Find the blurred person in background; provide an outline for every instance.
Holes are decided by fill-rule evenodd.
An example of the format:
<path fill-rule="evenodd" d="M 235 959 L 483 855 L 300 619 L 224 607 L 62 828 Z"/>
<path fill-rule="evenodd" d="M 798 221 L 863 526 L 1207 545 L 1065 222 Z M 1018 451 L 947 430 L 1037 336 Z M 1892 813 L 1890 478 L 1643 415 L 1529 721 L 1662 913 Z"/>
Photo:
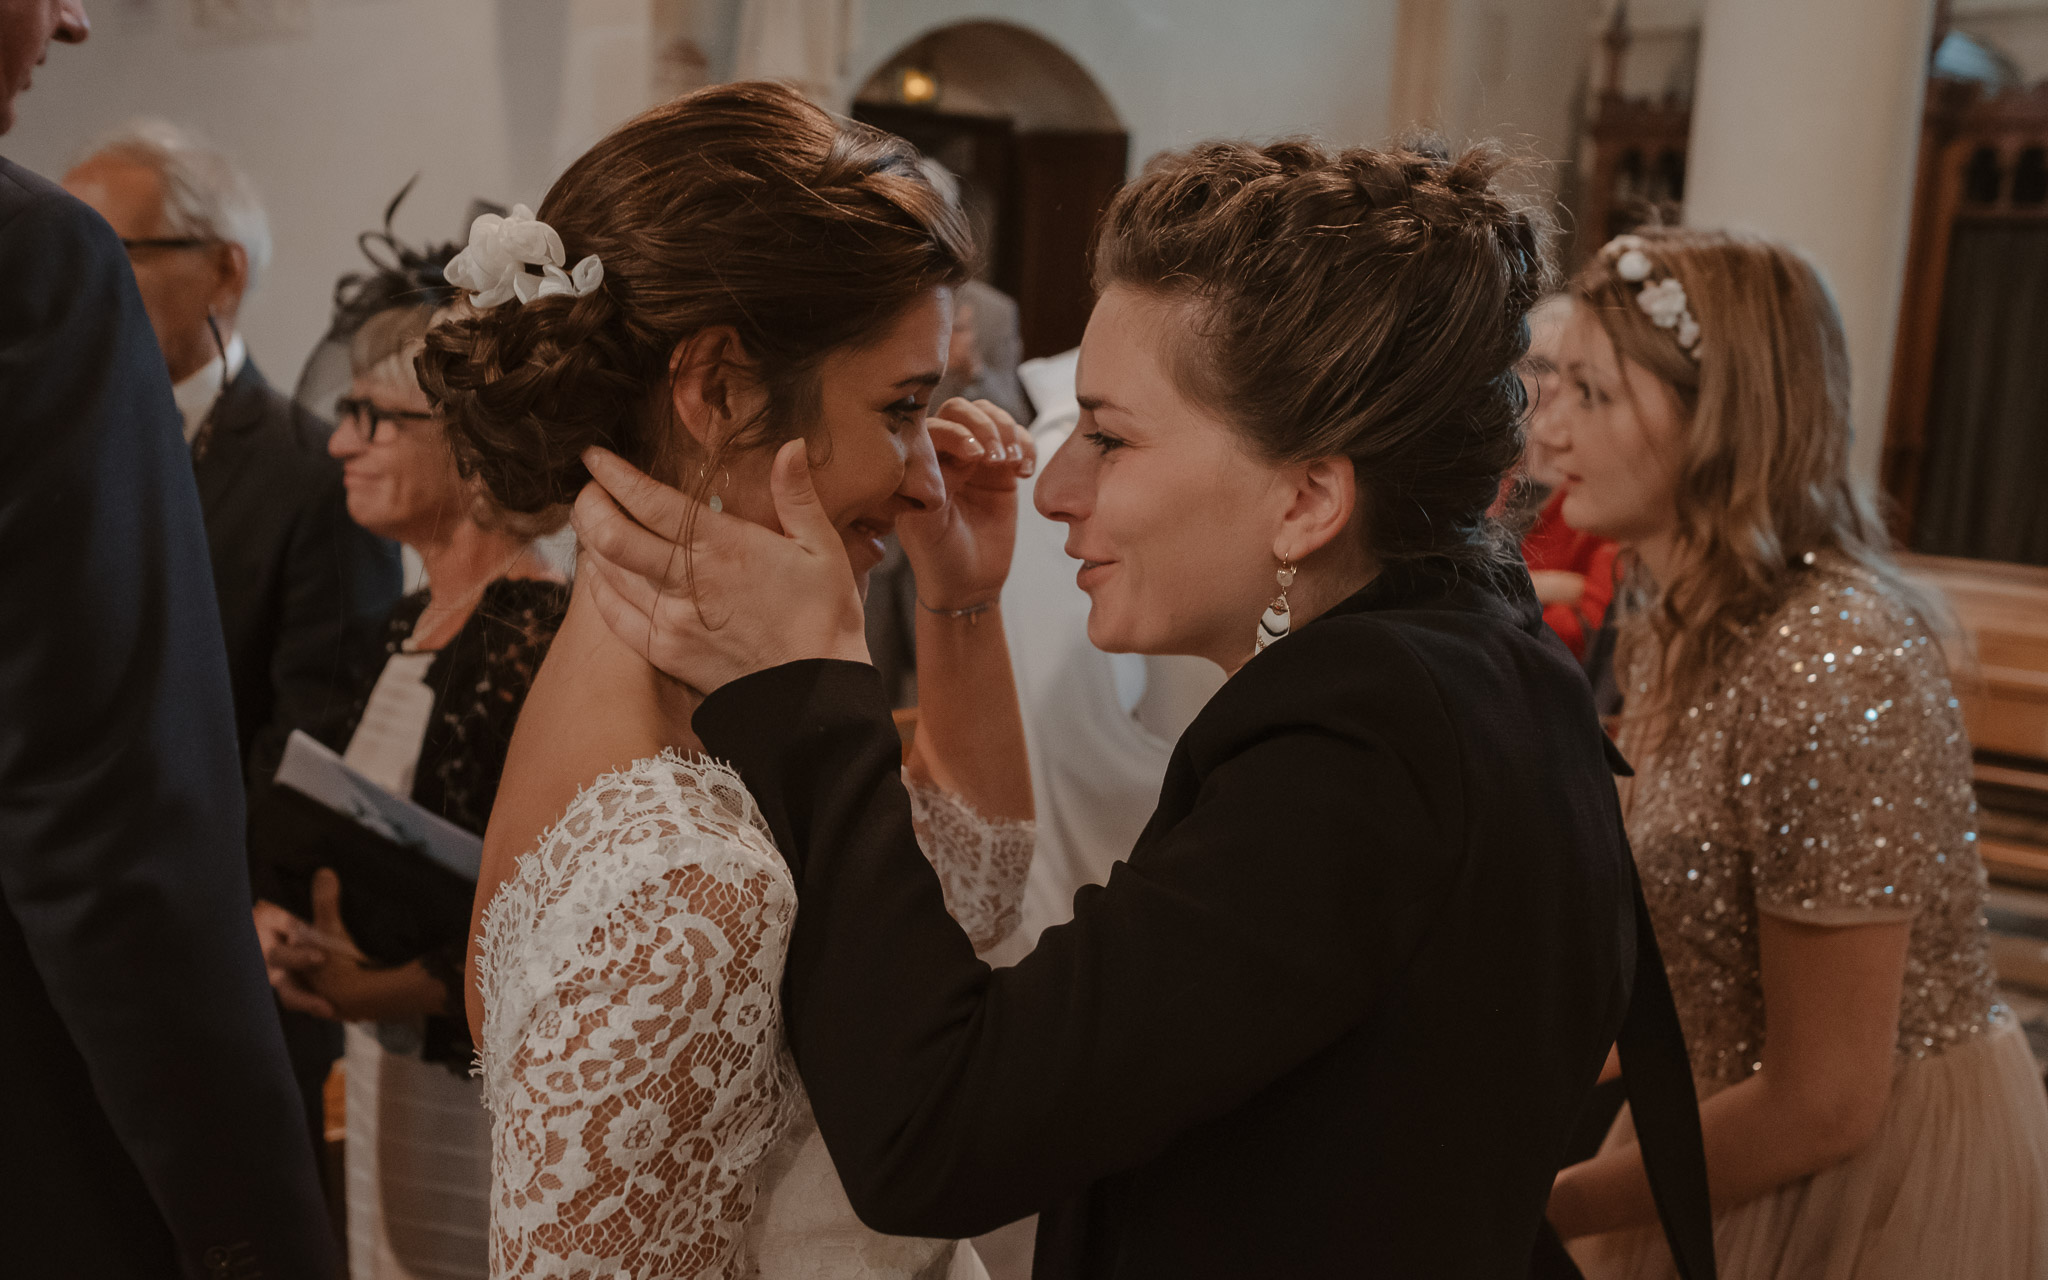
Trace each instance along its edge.
<path fill-rule="evenodd" d="M 166 363 L 200 492 L 234 693 L 237 729 L 246 779 L 253 788 L 270 780 L 292 729 L 314 730 L 340 713 L 354 683 L 344 661 L 396 601 L 401 586 L 397 549 L 349 519 L 338 466 L 324 452 L 329 427 L 273 388 L 250 357 L 237 324 L 241 306 L 269 263 L 271 241 L 265 213 L 249 181 L 223 154 L 168 122 L 140 119 L 97 140 L 65 177 L 65 188 L 101 213 L 121 236 Z"/>
<path fill-rule="evenodd" d="M 1559 364 L 1563 331 L 1570 314 L 1570 300 L 1562 295 L 1546 299 L 1530 315 L 1531 342 L 1524 375 L 1530 389 L 1530 426 L 1519 479 L 1526 492 L 1519 499 L 1535 512 L 1522 540 L 1522 551 L 1547 623 L 1583 665 L 1592 656 L 1593 641 L 1606 618 L 1616 587 L 1616 545 L 1612 540 L 1581 532 L 1568 525 L 1562 514 L 1569 477 L 1557 467 L 1553 450 L 1545 444 L 1540 424 L 1545 416 L 1559 412 L 1568 394 Z"/>
<path fill-rule="evenodd" d="M 52 183 L 0 158 L 0 610 L 0 889 L 0 1271 L 30 1277 L 331 1277 L 339 1267 L 247 908 L 243 797 L 220 620 L 211 590 L 201 511 L 166 372 L 120 241 L 97 214 Z M 83 42 L 88 20 L 78 0 L 0 0 L 0 133 L 52 41 Z"/>
<path fill-rule="evenodd" d="M 1019 422 L 1031 421 L 1031 409 L 1018 373 L 1023 354 L 1018 305 L 1008 294 L 979 278 L 971 278 L 954 288 L 954 325 L 948 351 L 948 365 L 944 380 L 934 392 L 934 404 L 954 397 L 991 400 Z M 966 213 L 958 177 L 936 160 L 923 158 L 918 166 L 924 177 L 951 207 Z"/>
<path fill-rule="evenodd" d="M 1575 527 L 1620 541 L 1638 564 L 1616 663 L 1626 700 L 1619 737 L 1637 772 L 1623 793 L 1626 823 L 1691 1053 L 1714 1202 L 1720 1275 L 1735 1280 L 1949 1276 L 2011 1280 L 2048 1274 L 2048 1100 L 2018 1023 L 1998 1001 L 1986 940 L 1970 751 L 1929 602 L 1904 580 L 1870 495 L 1850 469 L 1849 366 L 1841 322 L 1823 280 L 1800 254 L 1772 242 L 1700 231 L 1650 231 L 1613 240 L 1579 275 L 1563 347 L 1566 394 L 1538 431 L 1568 481 L 1562 515 Z M 1598 1155 L 1558 1174 L 1548 1213 L 1592 1280 L 1665 1277 L 1674 1273 L 1626 1112 Z"/>
<path fill-rule="evenodd" d="M 1030 416 L 1018 373 L 1022 343 L 1016 302 L 985 280 L 971 279 L 956 289 L 954 319 L 946 378 L 936 393 L 973 400 L 989 399 L 1021 422 Z"/>
<path fill-rule="evenodd" d="M 426 587 L 400 600 L 384 621 L 383 635 L 338 736 L 347 763 L 384 787 L 481 836 L 492 811 L 512 729 L 568 602 L 568 589 L 535 547 L 533 539 L 562 525 L 567 511 L 521 518 L 502 511 L 459 472 L 441 423 L 420 388 L 412 365 L 432 324 L 456 296 L 441 274 L 455 246 L 416 254 L 389 237 L 390 256 L 343 284 L 341 310 L 352 328 L 353 384 L 339 406 L 329 451 L 343 463 L 350 514 L 365 527 L 414 548 L 426 568 Z M 397 966 L 371 966 L 355 953 L 340 911 L 346 885 L 324 870 L 314 880 L 314 921 L 299 920 L 268 900 L 255 906 L 274 985 L 288 1008 L 346 1024 L 346 1174 L 350 1273 L 361 1280 L 487 1276 L 490 1121 L 471 1071 L 475 1052 L 462 1013 L 466 931 L 454 928 L 438 947 Z"/>
<path fill-rule="evenodd" d="M 929 402 L 938 406 L 953 398 L 991 402 L 1019 422 L 1031 421 L 1030 404 L 1019 376 L 1022 346 L 1017 303 L 1000 289 L 978 278 L 970 278 L 953 288 L 954 310 L 945 374 Z M 893 535 L 887 540 L 885 558 L 871 573 L 868 593 L 864 601 L 869 652 L 894 705 L 900 708 L 917 705 L 915 636 L 917 611 L 915 578 L 902 548 Z M 940 162 L 925 157 L 918 162 L 919 171 L 951 208 L 964 211 L 958 178 Z"/>

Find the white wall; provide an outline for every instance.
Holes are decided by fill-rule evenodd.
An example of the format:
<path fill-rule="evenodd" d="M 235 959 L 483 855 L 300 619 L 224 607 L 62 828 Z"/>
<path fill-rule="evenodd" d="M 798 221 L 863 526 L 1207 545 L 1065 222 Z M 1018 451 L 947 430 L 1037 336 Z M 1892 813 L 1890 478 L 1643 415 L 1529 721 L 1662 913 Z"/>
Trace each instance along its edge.
<path fill-rule="evenodd" d="M 1851 378 L 1852 469 L 1874 482 L 1878 477 L 1905 270 L 1935 0 L 1810 0 L 1789 12 L 1775 0 L 1708 0 L 1704 13 L 1699 89 L 1689 137 L 1685 225 L 1756 233 L 1794 246 L 1810 255 L 1831 289 L 1845 329 Z"/>
<path fill-rule="evenodd" d="M 1132 169 L 1159 150 L 1223 136 L 1267 137 L 1307 130 L 1344 143 L 1380 141 L 1386 132 L 1396 0 L 980 0 L 865 0 L 861 33 L 841 79 L 839 106 L 846 105 L 868 76 L 902 46 L 935 27 L 969 19 L 998 19 L 1029 28 L 1060 45 L 1084 67 L 1105 92 L 1130 133 Z"/>
<path fill-rule="evenodd" d="M 616 121 L 645 105 L 648 78 L 646 0 L 312 0 L 303 31 L 226 41 L 194 25 L 192 5 L 161 0 L 88 0 L 94 32 L 82 48 L 56 47 L 17 106 L 18 124 L 0 142 L 0 154 L 55 178 L 91 136 L 139 113 L 160 114 L 209 135 L 250 173 L 268 206 L 276 248 L 270 275 L 245 307 L 243 328 L 255 357 L 274 381 L 288 385 L 326 325 L 334 280 L 362 262 L 354 238 L 375 227 L 389 198 L 414 172 L 423 175 L 396 224 L 407 240 L 458 238 L 464 209 L 473 197 L 535 203 L 556 171 Z"/>

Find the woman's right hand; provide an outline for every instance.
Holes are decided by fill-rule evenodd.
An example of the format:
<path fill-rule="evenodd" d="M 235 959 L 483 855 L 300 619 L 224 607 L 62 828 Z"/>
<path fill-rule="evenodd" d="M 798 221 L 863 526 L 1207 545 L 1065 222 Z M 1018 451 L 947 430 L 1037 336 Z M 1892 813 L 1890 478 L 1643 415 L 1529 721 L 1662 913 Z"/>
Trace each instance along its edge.
<path fill-rule="evenodd" d="M 305 985 L 300 974 L 318 969 L 329 957 L 315 927 L 268 900 L 256 900 L 253 910 L 253 919 L 269 979 L 281 1005 L 295 1011 L 331 1020 L 337 1015 L 331 1003 Z"/>
<path fill-rule="evenodd" d="M 945 481 L 946 501 L 934 511 L 903 514 L 896 529 L 916 578 L 919 597 L 928 609 L 948 611 L 992 603 L 999 597 L 1008 576 L 1016 536 L 1018 481 L 1035 469 L 1036 449 L 1030 434 L 1001 407 L 987 400 L 971 402 L 957 397 L 946 402 L 927 421 Z"/>

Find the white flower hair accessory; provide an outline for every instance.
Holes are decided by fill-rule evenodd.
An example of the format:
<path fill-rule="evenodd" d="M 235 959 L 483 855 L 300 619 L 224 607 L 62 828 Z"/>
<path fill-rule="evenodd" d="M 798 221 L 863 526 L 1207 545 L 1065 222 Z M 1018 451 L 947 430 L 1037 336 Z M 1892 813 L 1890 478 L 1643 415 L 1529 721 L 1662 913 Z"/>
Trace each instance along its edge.
<path fill-rule="evenodd" d="M 534 218 L 531 208 L 519 203 L 508 216 L 484 213 L 473 221 L 467 245 L 443 270 L 449 284 L 471 292 L 471 304 L 485 310 L 515 298 L 522 304 L 549 295 L 585 296 L 598 288 L 604 278 L 601 262 L 595 254 L 584 257 L 572 270 L 564 270 L 565 254 L 559 234 L 549 225 Z M 526 270 L 531 265 L 541 268 L 539 275 Z"/>
<path fill-rule="evenodd" d="M 1689 302 L 1682 284 L 1672 275 L 1653 280 L 1655 265 L 1648 252 L 1648 242 L 1637 235 L 1623 235 L 1611 240 L 1601 251 L 1602 256 L 1612 259 L 1616 275 L 1625 281 L 1637 285 L 1636 304 L 1657 327 L 1674 331 L 1674 337 L 1681 350 L 1696 362 L 1699 358 L 1698 347 L 1702 329 L 1689 308 Z"/>

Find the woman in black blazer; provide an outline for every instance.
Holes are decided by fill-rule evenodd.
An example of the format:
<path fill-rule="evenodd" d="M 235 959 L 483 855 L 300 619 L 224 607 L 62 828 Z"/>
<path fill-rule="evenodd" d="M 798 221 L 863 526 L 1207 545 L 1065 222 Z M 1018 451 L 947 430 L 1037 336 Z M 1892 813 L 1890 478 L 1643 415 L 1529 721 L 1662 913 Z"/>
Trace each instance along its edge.
<path fill-rule="evenodd" d="M 863 652 L 838 540 L 811 500 L 802 448 L 777 458 L 782 535 L 697 511 L 694 586 L 659 580 L 678 556 L 646 528 L 674 528 L 687 500 L 599 453 L 577 519 L 609 618 L 663 669 L 709 694 L 693 721 L 707 749 L 739 768 L 794 872 L 801 902 L 783 984 L 790 1043 L 850 1200 L 870 1226 L 904 1234 L 970 1236 L 1038 1210 L 1040 1277 L 1508 1276 L 1528 1273 L 1569 1131 L 1610 1047 L 1662 1040 L 1664 1075 L 1631 1056 L 1631 1075 L 1691 1097 L 1651 940 L 1638 934 L 1633 877 L 1602 733 L 1577 666 L 1545 628 L 1527 576 L 1486 515 L 1520 445 L 1522 320 L 1545 279 L 1536 230 L 1492 185 L 1490 160 L 1287 144 L 1212 144 L 1154 165 L 1112 205 L 1097 252 L 1099 301 L 1081 352 L 1081 424 L 1036 485 L 1040 511 L 1068 525 L 1099 648 L 1208 656 L 1234 674 L 1178 743 L 1155 814 L 1132 854 L 1016 967 L 993 971 L 974 959 L 913 839 L 887 700 Z M 925 601 L 1002 682 L 1008 668 L 994 599 Z M 1637 974 L 1647 974 L 1662 1022 L 1629 1008 Z M 1680 1256 L 1700 1257 L 1705 1204 L 1694 1202 Z"/>

